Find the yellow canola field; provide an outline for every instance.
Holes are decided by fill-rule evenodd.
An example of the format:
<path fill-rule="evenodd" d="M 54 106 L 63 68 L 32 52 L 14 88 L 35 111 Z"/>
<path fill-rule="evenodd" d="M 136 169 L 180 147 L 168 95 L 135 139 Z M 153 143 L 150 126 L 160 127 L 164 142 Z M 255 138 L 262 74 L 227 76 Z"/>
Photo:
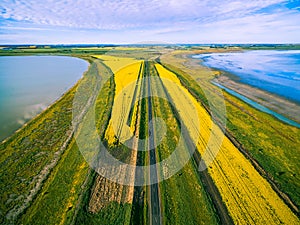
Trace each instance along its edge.
<path fill-rule="evenodd" d="M 103 59 L 105 64 L 111 68 L 114 73 L 115 87 L 115 93 L 114 102 L 113 106 L 111 119 L 105 134 L 105 138 L 110 146 L 114 146 L 117 140 L 123 143 L 124 142 L 133 136 L 134 128 L 134 118 L 129 125 L 127 123 L 131 109 L 131 105 L 134 95 L 135 87 L 139 90 L 141 86 L 140 81 L 136 87 L 140 69 L 142 65 L 142 61 L 133 60 L 133 59 L 113 57 L 114 56 L 105 56 L 105 55 L 100 58 Z M 136 105 L 132 114 L 135 119 Z M 136 92 L 139 93 L 139 91 Z"/>
<path fill-rule="evenodd" d="M 179 114 L 181 119 L 188 129 L 192 140 L 196 140 L 197 145 L 197 149 L 203 156 L 205 151 L 211 152 L 211 157 L 220 148 L 216 157 L 211 164 L 208 165 L 208 171 L 219 191 L 223 201 L 227 207 L 230 214 L 235 224 L 300 224 L 299 220 L 272 188 L 268 182 L 261 176 L 244 156 L 232 143 L 228 138 L 223 136 L 221 129 L 216 126 L 212 121 L 210 116 L 206 111 L 182 85 L 176 75 L 169 71 L 159 64 L 155 64 L 156 68 Z M 196 111 L 190 107 L 191 103 L 195 105 Z M 196 124 L 196 117 L 198 117 L 198 124 Z M 188 95 L 189 100 L 185 99 Z M 197 134 L 198 138 L 194 139 Z"/>
<path fill-rule="evenodd" d="M 102 60 L 104 64 L 106 64 L 112 71 L 115 74 L 121 69 L 134 63 L 139 62 L 140 61 L 133 58 L 118 57 L 107 55 L 93 55 L 93 57 L 97 58 Z"/>

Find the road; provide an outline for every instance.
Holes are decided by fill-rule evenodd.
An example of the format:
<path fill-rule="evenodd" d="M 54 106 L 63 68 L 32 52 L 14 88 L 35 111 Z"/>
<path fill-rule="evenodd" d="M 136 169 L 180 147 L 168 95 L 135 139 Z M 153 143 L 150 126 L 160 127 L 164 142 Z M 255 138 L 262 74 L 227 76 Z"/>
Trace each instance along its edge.
<path fill-rule="evenodd" d="M 162 224 L 161 208 L 160 199 L 160 195 L 158 181 L 157 167 L 155 166 L 150 168 L 149 174 L 152 185 L 149 185 L 150 197 L 149 205 L 150 211 L 150 224 L 153 225 L 158 225 Z M 154 165 L 156 164 L 156 148 L 152 148 L 155 146 L 154 132 L 155 134 L 154 126 L 152 122 L 150 125 L 149 121 L 151 121 L 153 117 L 153 113 L 151 97 L 151 84 L 151 78 L 149 70 L 149 66 L 145 67 L 147 75 L 147 90 L 148 98 L 147 96 L 148 102 L 148 126 L 149 134 L 148 145 L 150 149 L 148 152 L 149 153 L 149 157 L 150 165 Z"/>

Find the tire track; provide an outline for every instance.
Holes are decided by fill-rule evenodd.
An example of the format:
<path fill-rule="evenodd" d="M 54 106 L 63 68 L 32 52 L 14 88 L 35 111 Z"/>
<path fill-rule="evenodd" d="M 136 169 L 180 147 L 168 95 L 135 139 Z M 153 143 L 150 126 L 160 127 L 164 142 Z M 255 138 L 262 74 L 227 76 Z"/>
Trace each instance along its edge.
<path fill-rule="evenodd" d="M 154 133 L 155 132 L 154 125 L 153 123 L 149 123 L 153 119 L 153 115 L 151 91 L 151 78 L 150 73 L 149 62 L 146 62 L 147 66 L 148 67 L 145 66 L 146 73 L 147 79 L 147 88 L 148 116 L 148 121 L 149 127 L 148 126 L 149 133 L 148 146 L 150 150 L 148 151 L 150 165 L 149 176 L 151 183 L 149 186 L 150 196 L 149 194 L 150 199 L 149 203 L 150 207 L 150 224 L 153 225 L 161 225 L 162 223 L 161 206 L 160 194 L 158 182 L 158 177 L 157 168 L 156 166 L 152 167 L 150 166 L 156 164 L 156 148 L 154 148 L 155 144 Z"/>

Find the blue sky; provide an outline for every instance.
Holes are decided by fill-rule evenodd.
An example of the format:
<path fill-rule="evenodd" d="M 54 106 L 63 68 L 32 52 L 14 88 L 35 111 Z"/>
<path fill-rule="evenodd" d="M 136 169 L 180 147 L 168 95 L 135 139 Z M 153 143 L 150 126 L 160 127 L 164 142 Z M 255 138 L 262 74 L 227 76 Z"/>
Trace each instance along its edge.
<path fill-rule="evenodd" d="M 300 0 L 204 0 L 1 0 L 0 9 L 0 43 L 5 44 L 47 44 L 98 43 L 114 43 L 118 44 L 151 42 L 172 43 L 300 43 Z"/>

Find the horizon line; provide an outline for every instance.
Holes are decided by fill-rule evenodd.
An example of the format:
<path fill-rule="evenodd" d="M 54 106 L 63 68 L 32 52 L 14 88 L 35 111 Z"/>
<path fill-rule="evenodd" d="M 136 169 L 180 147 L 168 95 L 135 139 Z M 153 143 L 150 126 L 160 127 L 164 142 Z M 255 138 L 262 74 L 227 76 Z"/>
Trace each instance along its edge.
<path fill-rule="evenodd" d="M 247 43 L 225 43 L 227 42 L 221 43 L 214 42 L 210 43 L 58 43 L 54 44 L 46 43 L 24 43 L 12 44 L 14 43 L 8 44 L 4 43 L 0 43 L 0 46 L 80 46 L 78 45 L 85 46 L 134 46 L 147 45 L 151 46 L 162 45 L 197 45 L 201 46 L 210 45 L 300 45 L 300 41 L 299 43 L 274 43 L 270 42 L 262 43 L 251 42 Z"/>

